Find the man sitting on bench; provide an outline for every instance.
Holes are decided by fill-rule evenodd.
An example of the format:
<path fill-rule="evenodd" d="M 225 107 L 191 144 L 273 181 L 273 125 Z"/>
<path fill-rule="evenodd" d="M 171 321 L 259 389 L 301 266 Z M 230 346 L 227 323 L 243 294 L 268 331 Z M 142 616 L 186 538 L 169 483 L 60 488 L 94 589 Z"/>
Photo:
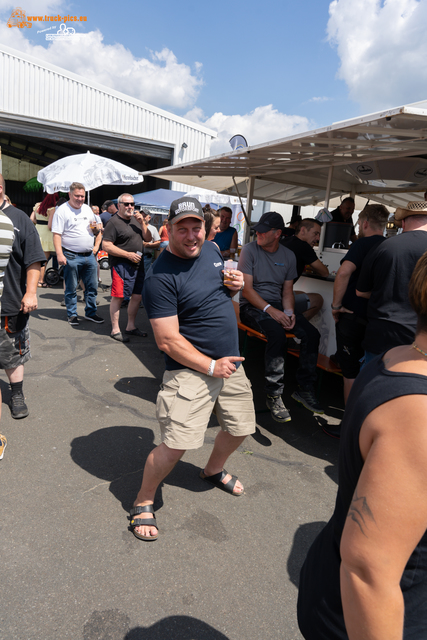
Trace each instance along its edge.
<path fill-rule="evenodd" d="M 284 382 L 285 351 L 287 347 L 286 331 L 292 331 L 301 341 L 299 367 L 296 375 L 299 388 L 292 394 L 292 398 L 311 411 L 318 413 L 324 412 L 315 395 L 314 388 L 320 335 L 316 328 L 301 314 L 294 314 L 295 302 L 293 288 L 293 281 L 297 276 L 296 259 L 294 254 L 279 243 L 284 226 L 283 217 L 275 212 L 264 213 L 254 228 L 257 234 L 257 240 L 243 247 L 239 261 L 239 270 L 245 274 L 245 287 L 240 296 L 240 318 L 243 323 L 264 334 L 267 339 L 265 355 L 265 389 L 267 396 L 266 402 L 274 420 L 284 423 L 291 419 L 289 412 L 283 404 L 282 397 Z"/>
<path fill-rule="evenodd" d="M 318 243 L 320 236 L 321 226 L 318 221 L 309 218 L 305 218 L 298 223 L 294 235 L 290 237 L 281 239 L 280 243 L 295 253 L 297 264 L 297 277 L 294 281 L 294 284 L 302 274 L 306 265 L 310 265 L 315 274 L 325 277 L 329 275 L 328 268 L 319 259 L 313 248 Z M 298 316 L 302 312 L 307 320 L 312 319 L 321 309 L 323 305 L 323 297 L 317 293 L 306 293 L 302 291 L 294 291 L 295 299 L 295 312 Z"/>

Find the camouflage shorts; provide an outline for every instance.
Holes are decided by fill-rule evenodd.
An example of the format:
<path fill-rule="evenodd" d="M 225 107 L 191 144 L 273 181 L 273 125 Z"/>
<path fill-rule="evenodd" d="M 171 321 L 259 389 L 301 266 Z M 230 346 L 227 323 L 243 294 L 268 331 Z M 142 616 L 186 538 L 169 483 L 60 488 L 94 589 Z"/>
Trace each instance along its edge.
<path fill-rule="evenodd" d="M 31 357 L 30 348 L 30 341 L 28 323 L 25 328 L 20 331 L 13 333 L 9 333 L 4 329 L 0 329 L 0 369 L 14 369 L 28 361 Z"/>

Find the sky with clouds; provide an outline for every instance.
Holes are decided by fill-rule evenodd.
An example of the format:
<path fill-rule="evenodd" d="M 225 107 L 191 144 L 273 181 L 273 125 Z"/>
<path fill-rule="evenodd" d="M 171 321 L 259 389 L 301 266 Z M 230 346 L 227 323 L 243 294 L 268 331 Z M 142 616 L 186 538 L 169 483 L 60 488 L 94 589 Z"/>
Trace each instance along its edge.
<path fill-rule="evenodd" d="M 219 0 L 214 4 L 185 0 L 181 3 L 165 0 L 160 4 L 143 1 L 137 4 L 95 0 L 89 2 L 56 0 L 20 0 L 27 16 L 71 15 L 88 19 L 71 24 L 81 37 L 64 41 L 47 41 L 46 35 L 54 32 L 51 22 L 37 22 L 30 28 L 7 27 L 7 20 L 17 5 L 6 0 L 0 0 L 0 42 L 144 101 L 206 125 L 219 132 L 211 153 L 229 151 L 228 139 L 236 133 L 243 134 L 252 145 L 375 111 L 425 99 L 427 78 L 425 25 L 427 21 L 427 0 L 304 0 L 298 2 L 265 0 L 261 5 L 253 0 Z"/>

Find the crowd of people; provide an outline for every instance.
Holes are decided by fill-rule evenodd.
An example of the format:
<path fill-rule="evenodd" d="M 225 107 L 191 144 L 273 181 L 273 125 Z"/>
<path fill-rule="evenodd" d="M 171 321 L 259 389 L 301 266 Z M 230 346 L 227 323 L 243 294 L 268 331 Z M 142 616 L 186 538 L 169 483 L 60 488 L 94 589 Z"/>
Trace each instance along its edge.
<path fill-rule="evenodd" d="M 86 320 L 101 324 L 96 301 L 98 278 L 96 254 L 101 246 L 109 254 L 112 272 L 110 314 L 112 339 L 127 343 L 131 336 L 146 337 L 135 322 L 142 300 L 159 349 L 165 356 L 165 370 L 155 409 L 163 441 L 148 454 L 139 491 L 130 512 L 130 530 L 139 540 L 156 541 L 160 531 L 153 508 L 156 489 L 188 449 L 201 448 L 212 411 L 221 425 L 211 453 L 199 477 L 236 498 L 244 494 L 243 482 L 223 468 L 228 458 L 256 428 L 251 387 L 240 356 L 237 325 L 232 298 L 239 293 L 241 321 L 265 335 L 267 342 L 264 361 L 266 403 L 274 420 L 285 424 L 292 416 L 283 403 L 287 341 L 295 340 L 301 353 L 292 398 L 314 414 L 325 412 L 314 392 L 320 333 L 310 321 L 325 306 L 320 294 L 300 292 L 295 284 L 307 265 L 322 278 L 330 273 L 313 249 L 319 239 L 322 223 L 313 219 L 297 219 L 293 234 L 284 234 L 283 216 L 273 211 L 265 213 L 254 227 L 256 239 L 243 247 L 237 268 L 228 268 L 223 259 L 236 256 L 237 238 L 227 206 L 218 212 L 188 196 L 173 201 L 164 228 L 157 232 L 147 212 L 135 211 L 134 197 L 126 192 L 99 208 L 86 206 L 84 185 L 73 182 L 66 203 L 48 195 L 37 207 L 31 219 L 6 201 L 4 179 L 0 176 L 0 291 L 1 295 L 0 364 L 9 378 L 11 393 L 10 408 L 13 419 L 25 418 L 29 413 L 23 393 L 24 364 L 30 356 L 28 316 L 37 306 L 37 287 L 44 284 L 42 269 L 54 248 L 59 265 L 63 267 L 68 324 L 77 327 L 77 286 L 83 283 Z M 390 214 L 383 205 L 367 205 L 359 214 L 357 239 L 351 217 L 355 204 L 348 197 L 335 212 L 352 225 L 352 243 L 336 275 L 331 312 L 336 323 L 337 354 L 344 378 L 345 413 L 340 427 L 328 434 L 341 438 L 338 497 L 332 518 L 313 543 L 301 572 L 298 606 L 299 626 L 306 640 L 425 638 L 427 631 L 427 435 L 425 425 L 427 386 L 427 202 L 414 202 L 396 210 L 394 219 L 403 232 L 385 240 L 384 229 Z M 120 308 L 128 300 L 126 331 L 119 329 Z M 0 436 L 0 459 L 8 441 Z M 162 249 L 160 255 L 153 263 L 154 252 Z"/>

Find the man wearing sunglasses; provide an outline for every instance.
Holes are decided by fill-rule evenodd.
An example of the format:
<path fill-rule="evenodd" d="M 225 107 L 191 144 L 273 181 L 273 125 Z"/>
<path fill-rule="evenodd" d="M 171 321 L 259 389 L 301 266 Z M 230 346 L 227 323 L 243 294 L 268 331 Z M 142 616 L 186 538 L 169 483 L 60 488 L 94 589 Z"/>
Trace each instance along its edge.
<path fill-rule="evenodd" d="M 106 224 L 103 237 L 103 248 L 110 256 L 110 261 L 112 269 L 112 285 L 110 309 L 110 315 L 112 326 L 111 337 L 120 342 L 129 342 L 129 335 L 144 337 L 148 336 L 135 326 L 136 317 L 141 301 L 141 297 L 144 280 L 144 264 L 142 258 L 144 247 L 143 243 L 151 241 L 152 237 L 142 214 L 134 210 L 134 199 L 131 194 L 125 193 L 118 197 L 118 211 Z M 130 299 L 127 309 L 127 322 L 125 334 L 120 331 L 119 322 L 120 308 L 125 296 Z"/>

